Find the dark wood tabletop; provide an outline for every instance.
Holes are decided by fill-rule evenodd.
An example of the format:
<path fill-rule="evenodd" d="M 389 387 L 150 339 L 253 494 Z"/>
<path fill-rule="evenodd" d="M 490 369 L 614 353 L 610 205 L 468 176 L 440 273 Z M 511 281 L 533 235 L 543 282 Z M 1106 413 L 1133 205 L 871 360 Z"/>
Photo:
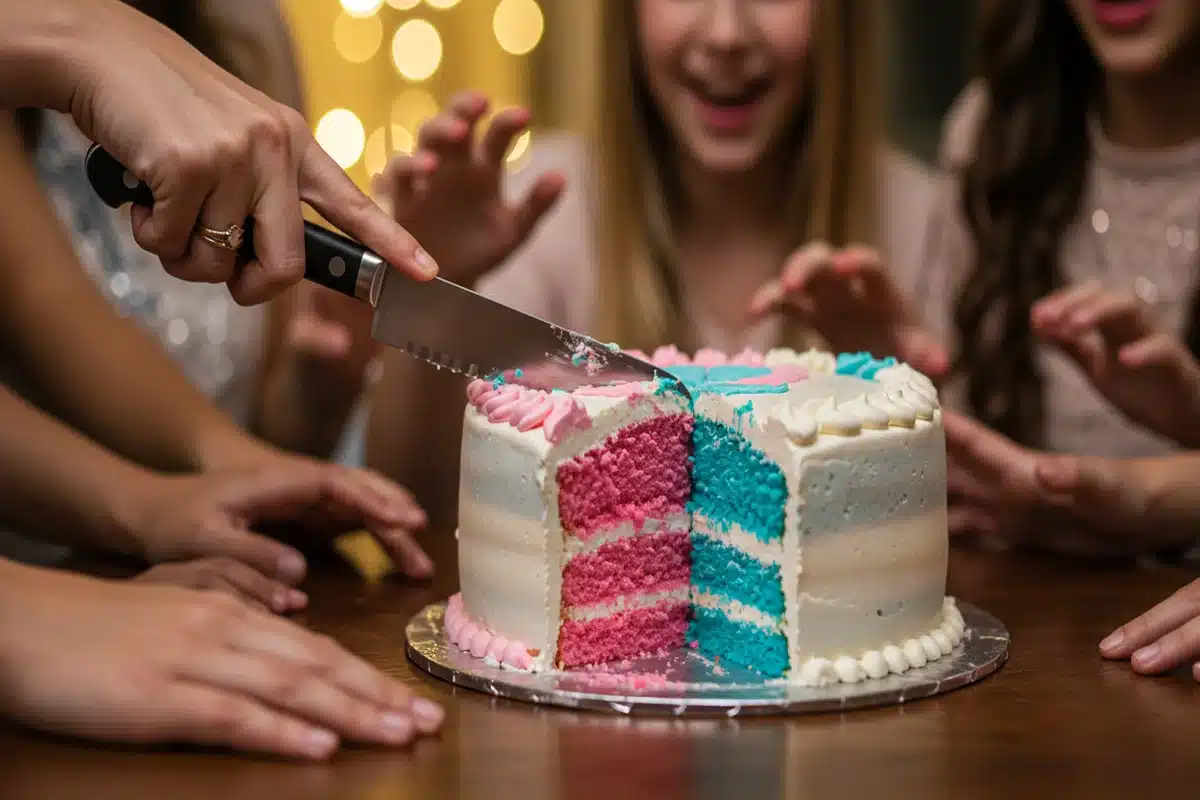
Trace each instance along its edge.
<path fill-rule="evenodd" d="M 1046 556 L 989 553 L 956 548 L 951 558 L 950 589 L 956 596 L 990 611 L 1007 625 L 1013 638 L 1008 664 L 982 682 L 937 697 L 879 709 L 776 719 L 669 719 L 568 712 L 491 698 L 444 684 L 416 669 L 405 657 L 403 633 L 407 619 L 426 604 L 446 597 L 456 584 L 453 536 L 431 536 L 430 550 L 439 563 L 439 576 L 424 586 L 378 577 L 378 561 L 359 541 L 350 545 L 351 561 L 320 564 L 306 585 L 313 602 L 300 620 L 331 635 L 448 708 L 445 732 L 405 752 L 347 749 L 328 764 L 308 765 L 214 752 L 138 750 L 59 740 L 0 727 L 0 798 L 7 800 L 212 797 L 227 800 L 302 800 L 329 797 L 381 800 L 448 797 L 482 800 L 499 797 L 650 798 L 724 797 L 957 798 L 1200 796 L 1200 689 L 1186 673 L 1145 679 L 1099 657 L 1096 643 L 1114 627 L 1166 597 L 1196 575 L 1183 569 L 1082 564 Z"/>

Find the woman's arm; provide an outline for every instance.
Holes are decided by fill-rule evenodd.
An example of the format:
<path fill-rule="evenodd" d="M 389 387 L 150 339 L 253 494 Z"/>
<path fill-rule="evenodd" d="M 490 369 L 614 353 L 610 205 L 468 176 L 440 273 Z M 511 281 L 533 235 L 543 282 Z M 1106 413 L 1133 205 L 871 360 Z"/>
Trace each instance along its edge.
<path fill-rule="evenodd" d="M 82 268 L 69 239 L 47 199 L 23 151 L 11 117 L 0 118 L 0 209 L 0 326 L 8 355 L 31 385 L 41 405 L 90 436 L 135 461 L 166 470 L 185 470 L 218 466 L 246 450 L 259 447 L 187 380 L 166 354 L 131 321 L 118 316 Z"/>
<path fill-rule="evenodd" d="M 135 534 L 134 505 L 153 475 L 120 458 L 22 401 L 9 391 L 0 388 L 0 520 L 31 535 L 69 545 L 80 545 L 130 555 L 139 555 L 140 544 Z"/>

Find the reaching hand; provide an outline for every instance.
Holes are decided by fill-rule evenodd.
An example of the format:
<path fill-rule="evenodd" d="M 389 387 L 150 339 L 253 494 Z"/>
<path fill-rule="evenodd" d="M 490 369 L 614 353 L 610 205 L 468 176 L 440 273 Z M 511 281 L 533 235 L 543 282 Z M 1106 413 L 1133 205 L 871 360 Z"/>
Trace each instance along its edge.
<path fill-rule="evenodd" d="M 280 360 L 292 389 L 289 394 L 299 394 L 307 398 L 313 395 L 356 397 L 362 390 L 366 368 L 379 352 L 381 346 L 371 335 L 371 310 L 366 304 L 315 284 L 302 284 L 296 288 L 296 303 L 287 321 L 283 336 Z"/>
<path fill-rule="evenodd" d="M 316 635 L 284 619 L 257 611 L 223 593 L 106 581 L 10 565 L 2 588 L 5 604 L 21 612 L 0 614 L 0 709 L 26 725 L 51 732 L 129 743 L 197 743 L 311 759 L 329 758 L 342 739 L 399 746 L 441 727 L 442 711 L 323 636 Z"/>
<path fill-rule="evenodd" d="M 752 317 L 760 317 L 773 312 L 783 312 L 796 317 L 819 333 L 833 349 L 846 352 L 867 351 L 879 356 L 893 355 L 935 380 L 944 376 L 949 368 L 949 356 L 936 338 L 917 322 L 874 251 L 858 246 L 836 252 L 824 243 L 812 243 L 798 250 L 786 263 L 779 277 L 764 284 L 753 297 L 749 311 Z"/>
<path fill-rule="evenodd" d="M 237 560 L 224 557 L 212 557 L 179 562 L 168 562 L 155 565 L 133 578 L 135 582 L 172 585 L 185 588 L 222 591 L 240 599 L 257 609 L 282 613 L 302 609 L 307 603 L 307 596 L 304 592 L 290 587 Z"/>
<path fill-rule="evenodd" d="M 1143 304 L 1131 296 L 1109 291 L 1092 282 L 1059 291 L 1036 304 L 1031 312 L 1031 326 L 1038 335 L 1059 347 L 1079 364 L 1099 391 L 1115 406 L 1134 421 L 1188 446 L 1200 446 L 1200 367 L 1183 342 L 1156 327 Z"/>
<path fill-rule="evenodd" d="M 1022 446 L 974 420 L 952 411 L 943 411 L 948 461 L 949 526 L 951 534 L 994 534 L 1019 540 L 1034 534 L 1032 523 L 1047 510 L 1081 523 L 1100 543 L 1147 552 L 1177 545 L 1191 534 L 1172 520 L 1147 520 L 1154 497 L 1154 477 L 1143 461 L 1042 453 Z"/>
<path fill-rule="evenodd" d="M 1195 680 L 1200 681 L 1200 579 L 1197 579 L 1146 612 L 1116 630 L 1101 642 L 1100 649 L 1104 657 L 1111 659 L 1129 659 L 1135 672 L 1146 675 L 1161 674 L 1191 662 L 1191 671 Z"/>
<path fill-rule="evenodd" d="M 327 540 L 339 534 L 363 528 L 369 530 L 389 552 L 406 575 L 426 578 L 434 567 L 412 536 L 426 524 L 425 514 L 405 490 L 375 473 L 283 455 L 252 470 L 157 478 L 137 496 L 137 510 L 131 515 L 133 534 L 151 562 L 220 556 L 234 558 L 266 574 L 293 585 L 302 579 L 307 569 L 301 552 L 261 532 L 272 530 Z"/>
<path fill-rule="evenodd" d="M 458 94 L 442 113 L 422 126 L 418 136 L 418 150 L 411 156 L 394 159 L 377 181 L 376 192 L 391 204 L 395 218 L 422 239 L 423 244 L 443 267 L 443 277 L 468 286 L 520 246 L 561 194 L 566 182 L 559 173 L 542 174 L 521 201 L 510 205 L 502 195 L 505 156 L 513 140 L 529 125 L 528 111 L 510 108 L 497 113 L 486 132 L 476 140 L 476 126 L 488 108 L 487 99 L 475 92 Z"/>
<path fill-rule="evenodd" d="M 142 247 L 159 256 L 169 273 L 184 280 L 227 283 L 234 299 L 243 304 L 261 303 L 302 279 L 305 264 L 301 204 L 306 201 L 337 227 L 366 244 L 398 269 L 417 279 L 429 279 L 437 267 L 411 236 L 362 193 L 314 139 L 302 115 L 274 101 L 226 73 L 171 31 L 121 2 L 105 0 L 45 0 L 38 13 L 57 24 L 41 32 L 54 54 L 50 69 L 37 70 L 37 81 L 26 81 L 27 104 L 68 111 L 85 134 L 102 145 L 150 187 L 156 201 L 153 209 L 135 207 L 132 216 L 134 237 Z M 198 225 L 222 232 L 254 217 L 257 260 L 239 265 L 232 249 L 200 239 Z"/>

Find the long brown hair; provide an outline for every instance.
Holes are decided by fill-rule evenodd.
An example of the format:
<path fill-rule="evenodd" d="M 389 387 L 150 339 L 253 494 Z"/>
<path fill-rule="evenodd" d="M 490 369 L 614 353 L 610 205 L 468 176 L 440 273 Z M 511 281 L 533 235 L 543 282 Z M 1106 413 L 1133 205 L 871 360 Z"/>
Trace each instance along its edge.
<path fill-rule="evenodd" d="M 988 101 L 972 161 L 964 168 L 961 201 L 977 254 L 974 272 L 966 282 L 953 311 L 961 345 L 955 368 L 965 375 L 970 408 L 980 420 L 1023 444 L 1038 446 L 1044 438 L 1044 385 L 1036 361 L 1030 314 L 1033 304 L 1063 285 L 1059 259 L 1064 231 L 1079 217 L 1091 155 L 1087 126 L 1088 110 L 1096 100 L 1102 78 L 1101 67 L 1064 1 L 987 0 L 980 8 L 978 59 Z M 1193 323 L 1187 339 L 1193 353 L 1200 353 L 1200 329 Z M 1200 315 L 1200 292 L 1193 301 L 1193 321 Z"/>
<path fill-rule="evenodd" d="M 672 238 L 673 209 L 678 208 L 678 186 L 668 129 L 646 87 L 637 51 L 635 0 L 606 0 L 601 4 L 599 68 L 594 69 L 592 114 L 584 124 L 595 161 L 593 196 L 596 202 L 598 266 L 597 332 L 608 340 L 647 350 L 670 342 L 691 350 L 699 344 L 685 322 Z M 839 0 L 816 4 L 809 88 L 792 133 L 794 157 L 786 207 L 796 245 L 813 238 L 838 246 L 854 242 L 874 243 L 878 152 L 878 76 L 876 71 L 878 8 L 871 0 Z M 796 346 L 809 342 L 808 333 L 789 329 L 784 340 Z"/>

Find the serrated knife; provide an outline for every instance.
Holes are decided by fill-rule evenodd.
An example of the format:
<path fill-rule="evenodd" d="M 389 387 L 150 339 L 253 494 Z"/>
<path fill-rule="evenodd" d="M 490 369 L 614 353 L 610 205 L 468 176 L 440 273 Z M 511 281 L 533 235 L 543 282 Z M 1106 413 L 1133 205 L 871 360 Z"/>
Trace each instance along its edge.
<path fill-rule="evenodd" d="M 573 390 L 583 386 L 658 379 L 672 381 L 687 396 L 685 385 L 667 371 L 580 334 L 519 311 L 446 280 L 416 281 L 394 270 L 375 253 L 356 242 L 319 225 L 305 221 L 305 279 L 373 306 L 373 338 L 432 364 L 471 377 L 497 378 L 547 390 Z M 92 186 L 107 205 L 116 209 L 129 202 L 149 207 L 155 202 L 150 189 L 99 145 L 92 145 L 85 158 L 85 172 Z M 253 221 L 248 219 L 240 253 L 245 257 L 253 257 Z"/>

